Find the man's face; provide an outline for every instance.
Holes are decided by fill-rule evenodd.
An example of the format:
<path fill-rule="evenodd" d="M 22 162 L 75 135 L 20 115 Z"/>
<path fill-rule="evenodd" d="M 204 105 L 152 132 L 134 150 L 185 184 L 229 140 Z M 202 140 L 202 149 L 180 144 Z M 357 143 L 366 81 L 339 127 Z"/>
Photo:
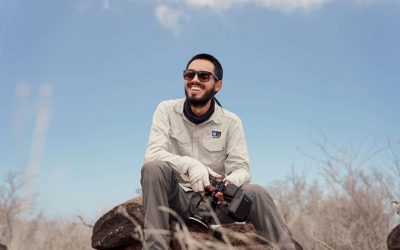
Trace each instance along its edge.
<path fill-rule="evenodd" d="M 196 107 L 200 107 L 204 106 L 209 102 L 216 92 L 220 90 L 222 85 L 222 81 L 217 81 L 214 77 L 210 76 L 210 78 L 207 82 L 203 82 L 199 80 L 197 75 L 191 80 L 185 80 L 185 93 L 188 100 L 191 105 Z M 197 59 L 190 63 L 188 69 L 199 71 L 203 71 L 214 72 L 214 65 L 210 61 L 202 59 Z"/>

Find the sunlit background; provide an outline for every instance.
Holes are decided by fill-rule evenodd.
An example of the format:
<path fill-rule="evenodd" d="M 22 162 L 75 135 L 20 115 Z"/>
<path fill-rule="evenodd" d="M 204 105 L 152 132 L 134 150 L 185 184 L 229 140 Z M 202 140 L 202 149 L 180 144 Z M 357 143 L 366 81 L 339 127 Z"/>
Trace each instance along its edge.
<path fill-rule="evenodd" d="M 142 164 L 153 112 L 160 101 L 184 97 L 182 71 L 190 57 L 201 52 L 211 53 L 221 61 L 224 69 L 223 89 L 217 96 L 224 107 L 240 116 L 244 125 L 250 156 L 254 183 L 265 185 L 284 178 L 291 171 L 309 171 L 312 178 L 318 178 L 318 171 L 307 154 L 316 155 L 315 144 L 325 137 L 338 144 L 385 146 L 387 142 L 400 140 L 400 0 L 255 0 L 75 0 L 65 1 L 43 0 L 32 1 L 12 0 L 0 0 L 0 177 L 11 171 L 20 172 L 27 181 L 26 194 L 36 195 L 37 208 L 52 216 L 70 216 L 82 214 L 90 218 L 95 218 L 112 207 L 137 195 Z"/>

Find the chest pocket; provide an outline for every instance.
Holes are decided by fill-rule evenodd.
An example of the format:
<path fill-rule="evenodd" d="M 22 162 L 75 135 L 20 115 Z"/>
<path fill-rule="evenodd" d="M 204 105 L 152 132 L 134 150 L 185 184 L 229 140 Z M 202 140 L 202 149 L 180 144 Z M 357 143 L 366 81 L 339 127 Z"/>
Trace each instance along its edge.
<path fill-rule="evenodd" d="M 205 151 L 200 154 L 204 156 L 203 162 L 207 165 L 211 167 L 211 165 L 213 169 L 218 169 L 223 167 L 224 162 L 226 158 L 225 141 L 220 139 L 210 139 L 208 140 L 203 140 L 201 144 L 202 146 L 202 150 Z"/>
<path fill-rule="evenodd" d="M 183 156 L 187 155 L 191 156 L 192 146 L 191 141 L 188 135 L 180 131 L 176 131 L 172 130 L 170 133 L 171 141 L 171 153 L 181 155 Z"/>

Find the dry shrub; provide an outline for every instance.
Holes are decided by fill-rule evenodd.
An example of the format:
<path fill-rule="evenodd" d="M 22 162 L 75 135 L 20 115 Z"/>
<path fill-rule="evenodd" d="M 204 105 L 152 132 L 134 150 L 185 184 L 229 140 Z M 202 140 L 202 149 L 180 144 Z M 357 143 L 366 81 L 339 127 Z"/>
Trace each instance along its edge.
<path fill-rule="evenodd" d="M 9 250 L 24 250 L 28 249 L 33 250 L 45 250 L 73 249 L 75 250 L 92 249 L 90 246 L 91 228 L 85 225 L 76 218 L 76 221 L 59 218 L 55 219 L 48 219 L 41 214 L 33 216 L 31 212 L 33 209 L 31 201 L 34 197 L 25 197 L 20 195 L 25 183 L 21 179 L 19 174 L 15 173 L 8 173 L 0 184 L 0 243 L 7 245 Z"/>
<path fill-rule="evenodd" d="M 23 188 L 23 183 L 20 179 L 17 173 L 10 172 L 5 176 L 0 184 L 0 242 L 8 244 L 12 239 L 16 220 L 24 212 L 30 210 L 26 199 L 20 196 L 21 189 Z"/>
<path fill-rule="evenodd" d="M 343 250 L 386 249 L 386 237 L 396 222 L 394 209 L 390 205 L 391 201 L 400 198 L 400 142 L 391 143 L 385 148 L 368 147 L 337 146 L 325 139 L 320 143 L 315 143 L 322 153 L 320 158 L 308 155 L 316 161 L 320 171 L 321 179 L 311 184 L 307 179 L 308 173 L 297 174 L 293 171 L 284 181 L 278 182 L 268 187 L 288 225 L 293 236 L 306 249 L 312 250 L 329 249 Z M 7 244 L 10 250 L 35 249 L 44 249 L 48 250 L 57 249 L 91 249 L 90 237 L 92 232 L 91 228 L 80 221 L 60 219 L 48 219 L 42 215 L 26 217 L 22 215 L 26 208 L 24 198 L 19 196 L 19 191 L 23 185 L 19 182 L 14 174 L 9 174 L 0 186 L 0 242 Z M 189 249 L 195 246 L 199 249 L 212 249 L 216 242 L 200 241 L 188 235 L 182 228 L 182 235 L 176 239 Z M 218 245 L 218 249 L 233 247 Z"/>
<path fill-rule="evenodd" d="M 14 235 L 15 236 L 9 245 L 9 250 L 22 250 L 26 249 L 39 250 L 46 249 L 50 250 L 63 249 L 70 249 L 79 250 L 92 249 L 90 239 L 91 233 L 91 229 L 85 226 L 78 220 L 74 221 L 62 219 L 63 218 L 47 220 L 42 216 L 37 216 L 36 218 L 28 220 L 20 220 L 16 223 Z"/>
<path fill-rule="evenodd" d="M 307 179 L 307 172 L 300 175 L 293 172 L 283 181 L 275 184 L 268 188 L 276 201 L 282 214 L 288 222 L 288 226 L 294 238 L 300 242 L 305 249 L 324 249 L 363 250 L 386 249 L 386 238 L 393 226 L 395 219 L 393 209 L 390 205 L 390 201 L 397 197 L 400 180 L 399 161 L 398 162 L 400 144 L 392 145 L 379 149 L 373 146 L 368 148 L 347 146 L 337 146 L 325 140 L 321 143 L 316 144 L 323 155 L 322 159 L 311 157 L 317 162 L 322 178 L 310 185 Z M 381 157 L 387 158 L 388 148 L 390 153 L 389 161 L 393 166 L 383 168 Z M 379 169 L 370 166 L 378 163 Z M 387 172 L 383 169 L 390 169 L 392 172 Z"/>

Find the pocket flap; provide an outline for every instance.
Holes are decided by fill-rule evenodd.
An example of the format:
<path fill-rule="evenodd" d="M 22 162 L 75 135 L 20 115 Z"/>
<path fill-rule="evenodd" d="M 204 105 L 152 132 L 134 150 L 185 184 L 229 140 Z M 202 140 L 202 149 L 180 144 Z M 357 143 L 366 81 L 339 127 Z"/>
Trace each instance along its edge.
<path fill-rule="evenodd" d="M 212 152 L 220 151 L 224 150 L 225 145 L 224 141 L 216 139 L 212 139 L 210 140 L 204 140 L 202 143 L 204 147 L 208 150 Z"/>
<path fill-rule="evenodd" d="M 171 130 L 170 135 L 173 138 L 182 143 L 189 143 L 190 141 L 190 140 L 189 136 L 184 133 L 181 131 L 177 131 Z"/>

